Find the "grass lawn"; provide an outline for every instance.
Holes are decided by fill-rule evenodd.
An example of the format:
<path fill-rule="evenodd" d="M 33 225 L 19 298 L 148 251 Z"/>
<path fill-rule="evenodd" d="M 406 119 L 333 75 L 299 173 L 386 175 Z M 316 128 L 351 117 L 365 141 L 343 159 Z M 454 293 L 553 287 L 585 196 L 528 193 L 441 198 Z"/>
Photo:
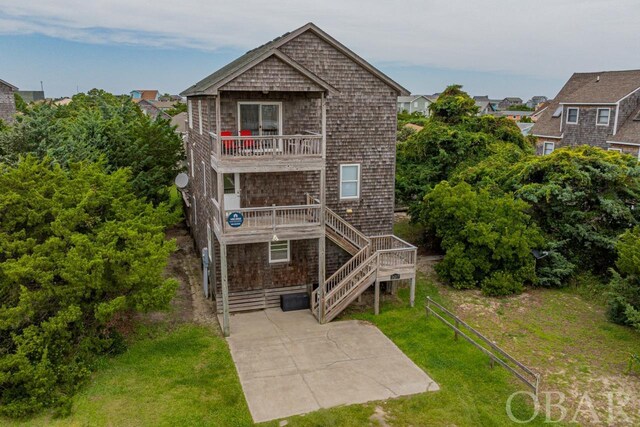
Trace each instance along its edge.
<path fill-rule="evenodd" d="M 245 426 L 251 424 L 251 419 L 226 342 L 207 328 L 190 324 L 183 324 L 172 330 L 168 330 L 161 325 L 156 325 L 156 330 L 146 330 L 125 353 L 112 358 L 105 358 L 89 385 L 75 397 L 71 416 L 60 419 L 52 419 L 48 414 L 19 423 L 0 418 L 0 425 L 98 426 Z"/>

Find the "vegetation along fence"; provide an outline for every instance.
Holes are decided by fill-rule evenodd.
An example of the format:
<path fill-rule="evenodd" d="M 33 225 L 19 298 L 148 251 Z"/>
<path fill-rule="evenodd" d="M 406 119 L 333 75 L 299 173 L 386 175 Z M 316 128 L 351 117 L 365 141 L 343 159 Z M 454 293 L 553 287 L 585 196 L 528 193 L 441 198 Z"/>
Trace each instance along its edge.
<path fill-rule="evenodd" d="M 490 359 L 491 367 L 496 362 L 512 373 L 533 390 L 537 396 L 540 379 L 540 375 L 536 373 L 518 361 L 472 327 L 448 310 L 427 296 L 426 311 L 427 316 L 432 314 L 448 326 L 454 330 L 454 339 L 458 340 L 458 336 L 461 336 L 476 347 L 486 354 Z M 445 318 L 444 316 L 448 316 L 452 319 L 453 323 Z M 485 343 L 489 348 L 484 347 L 481 343 Z"/>

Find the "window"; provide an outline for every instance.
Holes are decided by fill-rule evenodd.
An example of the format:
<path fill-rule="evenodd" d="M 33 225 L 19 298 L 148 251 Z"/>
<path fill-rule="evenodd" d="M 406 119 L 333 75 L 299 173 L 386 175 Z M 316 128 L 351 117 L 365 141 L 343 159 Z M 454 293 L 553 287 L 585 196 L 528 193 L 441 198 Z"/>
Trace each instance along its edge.
<path fill-rule="evenodd" d="M 193 149 L 190 149 L 190 161 L 189 165 L 191 174 L 191 177 L 194 177 L 194 168 L 195 170 L 194 160 Z"/>
<path fill-rule="evenodd" d="M 416 102 L 418 101 L 414 102 L 414 107 L 416 107 L 417 109 L 418 105 L 418 102 Z"/>
<path fill-rule="evenodd" d="M 345 164 L 340 166 L 340 199 L 355 199 L 359 198 L 360 192 L 360 164 Z"/>
<path fill-rule="evenodd" d="M 599 125 L 603 126 L 607 126 L 609 125 L 610 117 L 610 108 L 598 108 L 597 111 L 597 120 L 596 124 Z"/>
<path fill-rule="evenodd" d="M 608 151 L 613 151 L 621 153 L 623 152 L 621 148 L 616 148 L 610 147 L 609 146 Z"/>
<path fill-rule="evenodd" d="M 207 181 L 206 170 L 206 166 L 204 161 L 201 161 L 202 165 L 203 181 L 203 191 L 205 198 L 207 195 Z"/>
<path fill-rule="evenodd" d="M 188 116 L 189 128 L 192 129 L 193 127 L 192 107 L 192 102 L 190 99 L 188 102 Z"/>
<path fill-rule="evenodd" d="M 547 155 L 552 153 L 553 152 L 555 147 L 555 143 L 553 142 L 544 142 L 543 153 L 543 155 Z"/>
<path fill-rule="evenodd" d="M 202 107 L 201 100 L 198 100 L 198 116 L 199 132 L 201 136 L 203 133 L 202 111 Z"/>
<path fill-rule="evenodd" d="M 579 110 L 578 108 L 568 108 L 567 111 L 567 121 L 565 121 L 569 124 L 578 124 Z"/>
<path fill-rule="evenodd" d="M 275 263 L 290 262 L 290 241 L 273 241 L 269 243 L 269 263 Z"/>

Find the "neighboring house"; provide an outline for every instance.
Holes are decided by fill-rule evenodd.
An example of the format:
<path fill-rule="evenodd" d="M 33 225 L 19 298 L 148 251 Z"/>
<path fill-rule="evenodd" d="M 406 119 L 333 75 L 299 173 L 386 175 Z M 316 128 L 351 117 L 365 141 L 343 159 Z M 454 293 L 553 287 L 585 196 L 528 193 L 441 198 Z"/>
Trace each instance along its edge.
<path fill-rule="evenodd" d="M 159 95 L 159 94 L 158 90 L 134 90 L 130 92 L 132 99 L 136 102 L 139 100 L 157 100 Z"/>
<path fill-rule="evenodd" d="M 416 132 L 418 132 L 424 129 L 424 127 L 422 126 L 411 123 L 407 123 L 403 126 L 406 128 L 408 128 L 413 130 Z"/>
<path fill-rule="evenodd" d="M 138 107 L 142 110 L 143 113 L 149 116 L 153 119 L 155 119 L 159 116 L 164 119 L 171 119 L 171 116 L 164 111 L 172 107 L 173 103 L 167 102 L 155 101 L 142 99 L 137 102 Z M 168 108 L 165 104 L 169 104 Z"/>
<path fill-rule="evenodd" d="M 534 96 L 529 100 L 527 101 L 525 105 L 529 108 L 534 109 L 534 110 L 538 109 L 540 105 L 549 100 L 546 96 Z"/>
<path fill-rule="evenodd" d="M 54 105 L 63 106 L 70 104 L 72 101 L 72 99 L 68 97 L 63 97 L 65 98 L 58 99 L 54 101 L 53 102 Z"/>
<path fill-rule="evenodd" d="M 399 96 L 397 102 L 397 112 L 407 111 L 409 113 L 419 112 L 420 113 L 427 117 L 429 116 L 429 107 L 433 101 L 425 95 L 413 95 L 409 96 Z"/>
<path fill-rule="evenodd" d="M 20 95 L 20 96 L 26 103 L 30 103 L 39 101 L 43 101 L 45 100 L 45 96 L 44 91 L 22 91 L 20 90 L 16 92 Z"/>
<path fill-rule="evenodd" d="M 18 88 L 5 81 L 0 79 L 0 120 L 1 120 L 7 123 L 11 123 L 14 121 L 14 117 L 16 113 L 15 99 L 14 94 L 18 89 Z"/>
<path fill-rule="evenodd" d="M 182 96 L 178 95 L 163 95 L 158 98 L 159 101 L 170 101 L 173 103 L 179 102 L 183 102 L 183 100 Z"/>
<path fill-rule="evenodd" d="M 216 299 L 225 334 L 229 334 L 229 312 L 278 306 L 293 294 L 309 297 L 313 313 L 320 322 L 330 321 L 373 284 L 379 294 L 380 282 L 411 280 L 411 302 L 415 291 L 415 247 L 393 236 L 394 186 L 397 96 L 408 96 L 408 91 L 316 26 L 310 23 L 248 52 L 184 91 L 188 105 L 187 157 L 189 166 L 188 219 L 197 247 L 210 256 L 210 292 Z"/>
<path fill-rule="evenodd" d="M 604 149 L 619 151 L 640 157 L 640 70 L 575 73 L 546 108 L 542 109 L 531 133 L 538 138 L 537 149 L 538 154 L 547 154 L 560 147 L 582 145 L 598 146 Z"/>
<path fill-rule="evenodd" d="M 516 105 L 521 105 L 523 104 L 523 100 L 521 98 L 517 97 L 506 97 L 498 103 L 498 109 L 496 110 L 505 110 L 510 107 Z"/>
<path fill-rule="evenodd" d="M 491 114 L 495 111 L 490 101 L 488 99 L 486 100 L 475 100 L 475 104 L 478 108 L 479 110 L 478 115 L 484 115 Z M 474 99 L 476 98 L 475 96 Z"/>
<path fill-rule="evenodd" d="M 533 111 L 528 111 L 508 110 L 502 110 L 504 111 L 499 111 L 495 113 L 495 115 L 501 117 L 505 117 L 517 122 L 521 120 L 526 117 L 531 117 L 533 113 Z"/>

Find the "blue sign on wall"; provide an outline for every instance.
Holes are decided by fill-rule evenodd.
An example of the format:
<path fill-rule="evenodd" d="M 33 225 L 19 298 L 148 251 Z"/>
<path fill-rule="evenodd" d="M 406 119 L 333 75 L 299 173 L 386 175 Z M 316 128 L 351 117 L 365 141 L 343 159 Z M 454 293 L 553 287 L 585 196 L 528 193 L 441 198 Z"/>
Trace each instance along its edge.
<path fill-rule="evenodd" d="M 241 212 L 232 212 L 229 216 L 227 220 L 228 224 L 232 227 L 236 228 L 241 226 L 243 224 L 244 218 Z"/>

